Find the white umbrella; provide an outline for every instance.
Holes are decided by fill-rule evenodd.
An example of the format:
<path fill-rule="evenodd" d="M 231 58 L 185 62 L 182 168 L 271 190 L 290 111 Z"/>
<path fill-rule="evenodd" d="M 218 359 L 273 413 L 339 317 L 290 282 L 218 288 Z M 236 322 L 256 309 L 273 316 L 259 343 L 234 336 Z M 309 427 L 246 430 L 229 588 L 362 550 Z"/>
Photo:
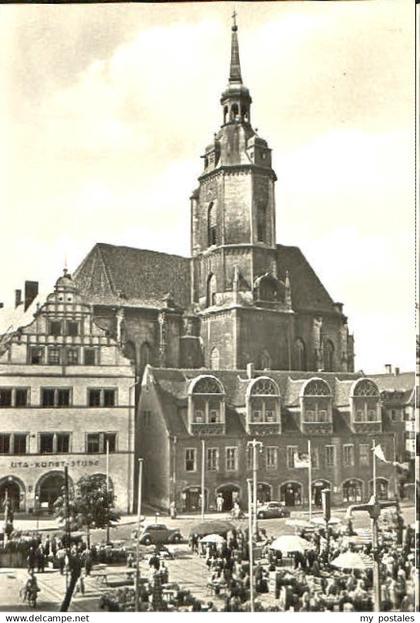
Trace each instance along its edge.
<path fill-rule="evenodd" d="M 365 569 L 373 567 L 373 562 L 371 558 L 365 554 L 353 552 L 348 551 L 339 555 L 338 557 L 331 561 L 330 565 L 343 569 Z"/>
<path fill-rule="evenodd" d="M 314 524 L 319 525 L 325 527 L 326 523 L 324 518 L 320 516 L 315 516 L 317 517 L 312 518 L 311 522 Z M 328 523 L 330 525 L 336 525 L 341 523 L 341 519 L 340 519 L 336 517 L 331 517 Z"/>
<path fill-rule="evenodd" d="M 314 546 L 307 540 L 295 535 L 284 535 L 277 538 L 271 543 L 270 548 L 285 553 L 290 553 L 297 552 L 304 553 L 306 549 L 310 549 Z"/>
<path fill-rule="evenodd" d="M 225 538 L 220 535 L 216 534 L 211 534 L 201 538 L 200 541 L 202 543 L 223 543 L 225 542 Z"/>
<path fill-rule="evenodd" d="M 313 525 L 308 520 L 304 519 L 290 519 L 286 521 L 287 525 L 298 528 L 313 528 Z"/>

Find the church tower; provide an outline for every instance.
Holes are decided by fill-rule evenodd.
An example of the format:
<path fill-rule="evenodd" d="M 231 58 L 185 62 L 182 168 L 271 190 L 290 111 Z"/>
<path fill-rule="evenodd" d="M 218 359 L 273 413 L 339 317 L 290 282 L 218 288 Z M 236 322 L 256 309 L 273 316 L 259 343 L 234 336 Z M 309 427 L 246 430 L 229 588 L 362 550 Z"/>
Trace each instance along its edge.
<path fill-rule="evenodd" d="M 243 84 L 239 53 L 238 30 L 234 13 L 231 37 L 231 54 L 228 84 L 220 97 L 222 125 L 205 151 L 203 158 L 204 165 L 198 188 L 191 196 L 193 273 L 192 288 L 193 303 L 202 317 L 203 339 L 209 342 L 210 358 L 206 363 L 211 364 L 212 351 L 216 352 L 215 359 L 219 356 L 221 367 L 242 367 L 246 362 L 241 358 L 236 310 L 240 308 L 281 311 L 289 317 L 292 312 L 287 280 L 279 280 L 277 272 L 275 229 L 275 201 L 274 188 L 276 176 L 271 163 L 271 151 L 266 141 L 259 136 L 251 124 L 251 97 L 248 88 Z M 231 345 L 227 347 L 220 344 L 214 332 L 223 334 Z M 288 367 L 284 352 L 284 367 Z"/>

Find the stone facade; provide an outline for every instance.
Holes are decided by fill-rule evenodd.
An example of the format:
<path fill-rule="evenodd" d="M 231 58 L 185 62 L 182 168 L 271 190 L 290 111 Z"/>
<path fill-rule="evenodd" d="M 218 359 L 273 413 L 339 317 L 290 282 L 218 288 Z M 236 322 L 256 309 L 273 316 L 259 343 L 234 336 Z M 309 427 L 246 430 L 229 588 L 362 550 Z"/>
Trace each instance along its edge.
<path fill-rule="evenodd" d="M 0 353 L 0 501 L 8 494 L 16 510 L 30 512 L 51 511 L 54 500 L 61 492 L 64 475 L 64 466 L 68 467 L 70 482 L 74 483 L 83 475 L 101 473 L 105 478 L 107 444 L 109 449 L 109 470 L 118 508 L 125 512 L 132 510 L 134 455 L 134 391 L 135 375 L 130 361 L 124 357 L 117 344 L 93 319 L 91 307 L 83 300 L 69 274 L 64 274 L 56 283 L 55 290 L 35 312 L 29 324 L 20 327 L 6 336 L 2 343 Z"/>

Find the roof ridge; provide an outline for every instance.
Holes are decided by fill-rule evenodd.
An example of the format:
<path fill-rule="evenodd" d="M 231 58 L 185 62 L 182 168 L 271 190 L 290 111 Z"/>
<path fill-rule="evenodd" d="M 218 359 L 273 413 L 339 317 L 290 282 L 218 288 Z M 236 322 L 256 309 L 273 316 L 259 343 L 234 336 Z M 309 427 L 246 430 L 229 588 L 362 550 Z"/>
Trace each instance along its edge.
<path fill-rule="evenodd" d="M 97 242 L 94 246 L 101 249 L 105 247 L 108 248 L 129 250 L 137 252 L 147 253 L 160 255 L 164 255 L 170 257 L 175 257 L 186 260 L 191 260 L 191 256 L 186 256 L 173 253 L 167 253 L 167 252 L 150 249 L 146 249 L 124 245 L 117 245 L 109 243 Z"/>

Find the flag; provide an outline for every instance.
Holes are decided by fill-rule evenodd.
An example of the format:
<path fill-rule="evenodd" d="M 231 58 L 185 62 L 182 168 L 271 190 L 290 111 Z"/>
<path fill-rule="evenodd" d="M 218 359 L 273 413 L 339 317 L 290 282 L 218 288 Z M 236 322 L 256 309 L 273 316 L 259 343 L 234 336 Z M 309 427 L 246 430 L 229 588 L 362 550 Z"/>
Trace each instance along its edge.
<path fill-rule="evenodd" d="M 309 455 L 306 453 L 301 453 L 295 452 L 294 455 L 294 468 L 308 468 L 310 467 L 309 460 Z"/>
<path fill-rule="evenodd" d="M 383 462 L 387 463 L 391 463 L 391 461 L 389 461 L 386 459 L 382 449 L 380 445 L 378 445 L 374 447 L 373 452 L 375 456 Z"/>

